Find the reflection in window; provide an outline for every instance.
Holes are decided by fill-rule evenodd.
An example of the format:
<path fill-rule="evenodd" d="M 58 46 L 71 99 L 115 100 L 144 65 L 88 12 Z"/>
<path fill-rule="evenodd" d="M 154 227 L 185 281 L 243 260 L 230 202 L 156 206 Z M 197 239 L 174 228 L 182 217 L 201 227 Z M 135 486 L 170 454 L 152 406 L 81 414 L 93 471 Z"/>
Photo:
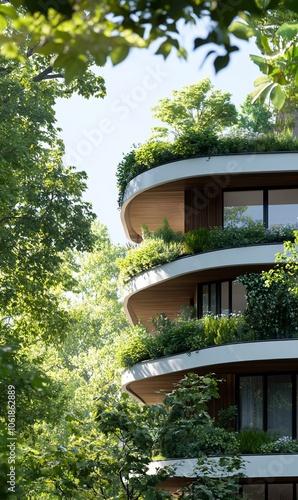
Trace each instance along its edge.
<path fill-rule="evenodd" d="M 263 190 L 256 190 L 254 191 L 238 191 L 224 192 L 224 227 L 233 225 L 234 226 L 240 227 L 246 224 L 250 221 L 263 221 Z"/>
<path fill-rule="evenodd" d="M 268 377 L 268 422 L 267 426 L 270 433 L 280 436 L 292 436 L 292 386 L 291 375 L 273 375 Z"/>
<path fill-rule="evenodd" d="M 265 188 L 266 189 L 254 190 L 229 191 L 223 192 L 223 227 L 233 226 L 240 227 L 252 221 L 256 222 L 260 221 L 264 223 L 265 227 L 270 227 L 274 225 L 292 225 L 298 227 L 298 188 L 271 189 Z"/>
<path fill-rule="evenodd" d="M 268 223 L 269 227 L 273 225 L 297 225 L 298 219 L 298 189 L 280 189 L 276 190 L 268 190 Z"/>
<path fill-rule="evenodd" d="M 258 430 L 263 429 L 263 376 L 248 376 L 240 378 L 240 430 L 250 428 Z"/>
<path fill-rule="evenodd" d="M 245 290 L 242 284 L 231 280 L 225 280 L 227 281 L 199 285 L 198 290 L 198 310 L 199 318 L 207 314 L 220 315 L 227 315 L 234 313 L 242 312 L 246 306 Z"/>
<path fill-rule="evenodd" d="M 242 498 L 248 500 L 293 500 L 297 497 L 298 487 L 296 484 L 290 483 L 281 484 L 275 483 L 271 483 L 265 484 L 266 483 L 261 483 L 257 484 L 247 484 L 242 486 Z M 296 489 L 296 494 L 294 498 L 294 488 Z"/>
<path fill-rule="evenodd" d="M 297 407 L 293 398 L 297 398 L 298 375 L 280 374 L 278 375 L 248 375 L 239 377 L 239 431 L 249 428 L 267 431 L 277 437 L 284 437 L 296 438 L 297 430 L 293 424 L 297 419 Z"/>
<path fill-rule="evenodd" d="M 255 500 L 265 500 L 265 485 L 263 484 L 257 484 L 255 485 L 243 485 L 243 495 L 242 495 L 244 499 Z"/>
<path fill-rule="evenodd" d="M 242 312 L 246 308 L 247 302 L 245 296 L 245 292 L 246 294 L 243 284 L 235 281 L 232 284 L 232 312 L 237 312 L 235 313 Z"/>
<path fill-rule="evenodd" d="M 293 485 L 291 484 L 269 484 L 268 487 L 268 499 L 273 500 L 293 500 Z"/>

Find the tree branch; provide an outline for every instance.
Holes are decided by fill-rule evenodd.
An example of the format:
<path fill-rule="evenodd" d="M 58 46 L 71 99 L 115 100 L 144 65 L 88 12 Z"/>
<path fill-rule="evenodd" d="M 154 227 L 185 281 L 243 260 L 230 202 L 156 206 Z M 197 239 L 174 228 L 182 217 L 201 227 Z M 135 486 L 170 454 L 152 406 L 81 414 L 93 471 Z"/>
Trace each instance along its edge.
<path fill-rule="evenodd" d="M 50 66 L 34 77 L 33 80 L 35 82 L 39 82 L 43 80 L 50 79 L 63 78 L 63 76 L 61 73 L 53 74 L 52 72 L 54 67 Z"/>

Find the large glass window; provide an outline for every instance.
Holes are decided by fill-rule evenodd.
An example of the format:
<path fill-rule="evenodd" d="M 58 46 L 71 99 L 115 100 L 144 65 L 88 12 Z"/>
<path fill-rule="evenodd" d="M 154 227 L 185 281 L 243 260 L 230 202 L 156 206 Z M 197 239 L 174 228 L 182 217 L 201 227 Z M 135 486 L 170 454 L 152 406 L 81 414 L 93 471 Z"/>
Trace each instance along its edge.
<path fill-rule="evenodd" d="M 248 500 L 265 500 L 265 485 L 263 484 L 257 484 L 255 485 L 243 485 L 243 490 L 242 488 L 243 493 L 242 495 L 244 499 Z"/>
<path fill-rule="evenodd" d="M 246 224 L 250 221 L 262 221 L 266 227 L 270 227 L 274 225 L 289 225 L 298 226 L 298 188 L 292 188 L 274 189 L 264 188 L 266 189 L 251 190 L 227 191 L 223 193 L 223 226 L 226 227 L 233 225 L 239 227 Z"/>
<path fill-rule="evenodd" d="M 252 500 L 293 500 L 297 498 L 298 486 L 294 483 L 260 483 L 258 484 L 247 484 L 242 486 L 242 498 Z"/>
<path fill-rule="evenodd" d="M 239 377 L 239 431 L 249 428 L 262 430 L 266 430 L 275 436 L 297 438 L 297 428 L 296 423 L 298 418 L 297 413 L 297 406 L 296 402 L 298 394 L 298 378 L 297 374 L 280 374 L 276 375 L 248 375 Z"/>
<path fill-rule="evenodd" d="M 263 429 L 263 402 L 264 398 L 263 389 L 263 376 L 248 376 L 240 378 L 240 430 L 251 428 L 259 430 Z"/>
<path fill-rule="evenodd" d="M 273 500 L 293 500 L 293 485 L 291 484 L 268 484 L 268 499 Z"/>
<path fill-rule="evenodd" d="M 268 190 L 268 223 L 269 227 L 273 225 L 296 225 L 298 221 L 298 189 L 278 189 L 274 190 Z"/>
<path fill-rule="evenodd" d="M 242 284 L 231 280 L 227 280 L 225 281 L 200 285 L 199 284 L 198 293 L 198 315 L 201 317 L 207 314 L 220 315 L 227 315 L 234 313 L 242 312 L 246 308 L 245 290 Z"/>
<path fill-rule="evenodd" d="M 239 227 L 244 225 L 250 221 L 263 221 L 263 190 L 255 190 L 253 191 L 234 191 L 224 192 L 224 227 L 231 225 Z"/>
<path fill-rule="evenodd" d="M 268 388 L 267 387 L 268 394 L 267 396 L 268 400 L 268 417 L 267 430 L 271 433 L 280 436 L 292 436 L 292 379 L 291 375 L 270 375 L 267 380 Z"/>

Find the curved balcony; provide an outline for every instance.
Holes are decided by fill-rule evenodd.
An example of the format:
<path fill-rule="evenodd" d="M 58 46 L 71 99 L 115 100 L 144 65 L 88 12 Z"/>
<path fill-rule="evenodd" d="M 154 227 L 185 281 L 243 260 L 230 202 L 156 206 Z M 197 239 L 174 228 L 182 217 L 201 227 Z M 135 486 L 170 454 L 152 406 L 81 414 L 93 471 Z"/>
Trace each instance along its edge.
<path fill-rule="evenodd" d="M 293 478 L 295 484 L 297 479 L 298 461 L 298 454 L 272 454 L 268 455 L 242 455 L 243 465 L 241 471 L 244 477 L 241 482 L 262 487 L 262 483 L 276 484 L 281 483 L 283 484 L 288 483 L 292 484 Z M 155 474 L 158 469 L 166 467 L 170 467 L 176 470 L 172 476 L 158 486 L 167 490 L 174 494 L 178 489 L 188 485 L 195 476 L 194 469 L 197 463 L 197 459 L 183 459 L 179 460 L 164 460 L 150 463 L 148 474 Z M 218 458 L 212 457 L 215 463 L 218 461 Z M 274 496 L 274 498 L 289 498 L 287 497 L 279 497 Z M 297 492 L 298 494 L 298 488 L 296 484 Z M 264 498 L 262 495 L 260 498 Z"/>
<path fill-rule="evenodd" d="M 189 306 L 194 295 L 197 284 L 208 281 L 231 278 L 249 272 L 259 272 L 273 265 L 276 253 L 284 251 L 282 245 L 261 245 L 255 246 L 227 249 L 181 258 L 173 262 L 158 266 L 137 276 L 130 281 L 124 292 L 124 308 L 127 316 L 132 324 L 136 324 L 140 320 L 145 324 L 150 323 L 151 319 L 160 313 L 165 313 L 169 318 L 174 319 L 180 311 L 182 306 Z"/>
<path fill-rule="evenodd" d="M 200 375 L 212 372 L 230 379 L 236 374 L 252 372 L 257 373 L 273 372 L 277 373 L 293 371 L 297 370 L 298 339 L 288 339 L 286 340 L 279 340 L 237 343 L 201 349 L 197 352 L 185 353 L 139 363 L 133 367 L 124 371 L 122 378 L 122 389 L 149 405 L 161 402 L 164 394 L 172 391 L 176 383 L 188 372 L 194 372 Z M 233 400 L 228 402 L 233 405 Z"/>
<path fill-rule="evenodd" d="M 219 196 L 223 189 L 248 188 L 255 188 L 261 186 L 277 187 L 281 185 L 281 172 L 283 185 L 298 185 L 297 173 L 298 153 L 293 152 L 281 153 L 261 153 L 239 154 L 207 157 L 182 160 L 160 166 L 139 175 L 129 182 L 125 192 L 121 213 L 121 219 L 127 237 L 133 241 L 137 242 L 141 241 L 141 225 L 146 224 L 152 232 L 161 224 L 163 218 L 167 218 L 170 225 L 174 230 L 184 232 L 189 214 L 189 208 L 185 193 L 189 190 L 196 190 L 201 206 L 203 201 L 207 204 Z M 207 226 L 219 224 L 221 216 L 217 213 L 208 219 Z"/>

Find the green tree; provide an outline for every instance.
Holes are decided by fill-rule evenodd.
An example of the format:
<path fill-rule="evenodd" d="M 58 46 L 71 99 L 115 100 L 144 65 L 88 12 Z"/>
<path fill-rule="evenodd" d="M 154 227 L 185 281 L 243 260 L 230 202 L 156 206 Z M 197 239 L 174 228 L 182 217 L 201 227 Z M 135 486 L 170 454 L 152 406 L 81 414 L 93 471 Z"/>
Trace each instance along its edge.
<path fill-rule="evenodd" d="M 244 102 L 240 106 L 238 113 L 237 128 L 239 129 L 243 129 L 247 132 L 262 133 L 267 134 L 274 131 L 272 112 L 266 106 L 257 101 L 253 103 L 251 97 L 247 96 Z"/>
<path fill-rule="evenodd" d="M 292 0 L 242 0 L 232 3 L 228 0 L 214 2 L 204 1 L 181 2 L 165 6 L 157 0 L 149 3 L 138 0 L 118 2 L 87 2 L 73 3 L 69 1 L 51 0 L 43 4 L 35 0 L 24 0 L 20 2 L 13 1 L 8 4 L 2 4 L 0 8 L 2 53 L 7 57 L 24 61 L 24 53 L 22 47 L 28 47 L 30 52 L 42 54 L 50 57 L 50 66 L 57 72 L 63 71 L 68 82 L 75 77 L 81 77 L 92 62 L 102 67 L 109 58 L 115 65 L 124 60 L 133 48 L 147 48 L 155 43 L 156 53 L 167 57 L 174 48 L 180 57 L 187 57 L 181 18 L 187 26 L 197 26 L 193 36 L 193 48 L 197 49 L 205 45 L 213 44 L 208 54 L 215 56 L 213 63 L 217 72 L 229 64 L 231 54 L 238 49 L 234 37 L 246 40 L 258 35 L 263 46 L 267 51 L 268 37 L 255 26 L 255 21 L 265 16 L 269 12 L 278 12 L 282 8 L 289 9 L 289 17 L 286 23 L 280 27 L 280 35 L 286 43 L 280 52 L 280 59 L 285 69 L 284 74 L 291 79 L 295 79 L 295 73 L 297 25 L 291 25 L 290 13 L 298 11 L 297 3 Z M 274 86 L 271 93 L 273 102 L 279 105 L 281 88 L 286 83 L 280 78 L 282 66 L 271 58 L 269 64 L 261 65 L 259 59 L 253 58 Z M 239 17 L 244 17 L 245 23 L 239 22 Z M 221 53 L 216 52 L 217 46 L 221 48 Z M 293 41 L 287 46 L 289 39 Z"/>
<path fill-rule="evenodd" d="M 4 467 L 8 465 L 7 448 L 8 398 L 7 388 L 13 385 L 16 396 L 17 410 L 17 437 L 26 440 L 31 433 L 35 436 L 34 425 L 47 425 L 54 421 L 68 408 L 67 394 L 62 379 L 52 374 L 57 358 L 52 351 L 52 343 L 60 344 L 67 333 L 70 325 L 69 313 L 58 296 L 73 289 L 75 278 L 73 271 L 75 264 L 70 252 L 91 250 L 94 242 L 91 226 L 95 216 L 89 203 L 83 201 L 83 194 L 86 188 L 86 174 L 63 165 L 64 147 L 55 123 L 54 99 L 66 90 L 55 80 L 34 81 L 33 75 L 39 72 L 39 58 L 31 58 L 22 66 L 16 64 L 13 71 L 1 71 L 0 84 L 1 101 L 0 110 L 0 170 L 1 174 L 0 207 L 0 312 L 0 351 L 1 365 L 0 396 L 1 406 L 0 425 L 4 436 L 2 452 L 5 465 L 1 470 L 1 498 L 7 498 L 7 478 Z M 1 63 L 5 68 L 7 61 L 1 58 Z"/>
<path fill-rule="evenodd" d="M 237 119 L 237 112 L 235 106 L 231 102 L 231 94 L 219 90 L 215 90 L 208 77 L 198 83 L 186 86 L 181 90 L 173 91 L 173 97 L 160 100 L 158 105 L 152 109 L 154 118 L 158 119 L 167 125 L 164 127 L 156 127 L 152 129 L 154 133 L 153 138 L 168 138 L 172 135 L 176 137 L 183 135 L 192 131 L 193 133 L 211 130 L 215 132 L 219 132 L 235 123 Z"/>

